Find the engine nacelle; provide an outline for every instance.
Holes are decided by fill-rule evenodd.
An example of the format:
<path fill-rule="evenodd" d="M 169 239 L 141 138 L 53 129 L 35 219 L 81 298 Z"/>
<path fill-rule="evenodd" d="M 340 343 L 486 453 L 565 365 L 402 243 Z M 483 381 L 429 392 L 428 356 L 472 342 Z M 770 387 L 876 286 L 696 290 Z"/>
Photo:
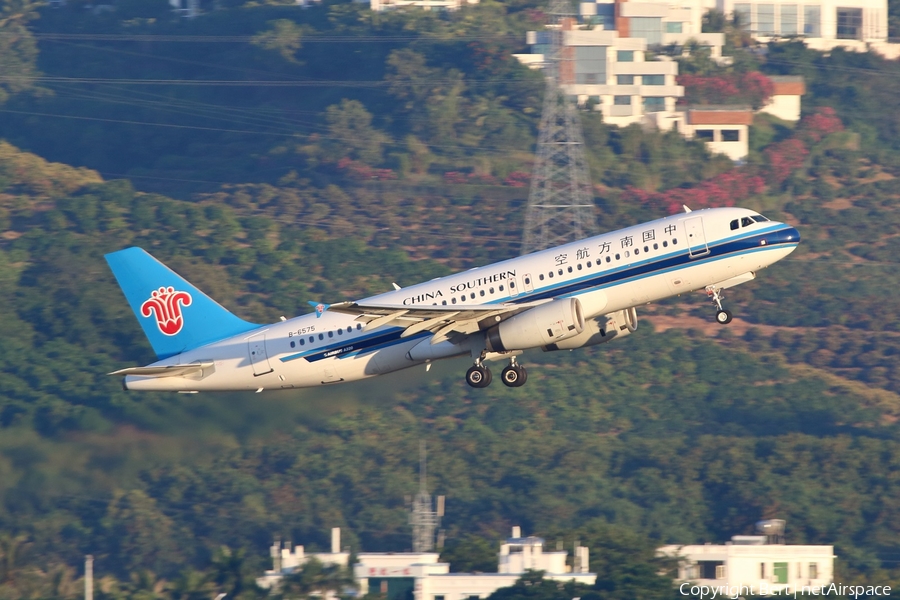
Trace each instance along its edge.
<path fill-rule="evenodd" d="M 638 322 L 636 309 L 632 307 L 609 315 L 602 319 L 588 321 L 583 332 L 577 335 L 553 344 L 543 346 L 542 350 L 546 351 L 569 350 L 601 344 L 624 337 L 637 330 Z"/>
<path fill-rule="evenodd" d="M 567 298 L 553 301 L 527 310 L 489 329 L 486 333 L 486 349 L 491 352 L 503 352 L 540 347 L 559 342 L 580 334 L 584 331 L 585 325 L 581 304 L 577 298 Z"/>

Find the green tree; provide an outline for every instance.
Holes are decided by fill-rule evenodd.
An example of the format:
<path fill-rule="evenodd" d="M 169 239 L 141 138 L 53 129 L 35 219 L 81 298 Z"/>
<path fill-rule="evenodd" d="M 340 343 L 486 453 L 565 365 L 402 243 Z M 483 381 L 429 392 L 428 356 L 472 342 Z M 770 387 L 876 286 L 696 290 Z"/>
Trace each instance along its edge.
<path fill-rule="evenodd" d="M 5 77 L 0 83 L 0 104 L 4 103 L 10 96 L 35 88 L 34 78 L 40 75 L 36 65 L 38 54 L 37 46 L 33 36 L 27 27 L 27 23 L 39 16 L 37 10 L 41 3 L 36 0 L 1 0 L 0 5 L 0 71 Z"/>
<path fill-rule="evenodd" d="M 304 29 L 289 19 L 279 19 L 269 22 L 271 28 L 258 34 L 253 37 L 252 43 L 267 50 L 278 52 L 287 62 L 297 63 L 296 54 L 301 47 L 301 41 Z"/>
<path fill-rule="evenodd" d="M 372 116 L 359 101 L 343 99 L 339 105 L 330 105 L 326 111 L 326 117 L 330 138 L 325 145 L 331 158 L 336 159 L 346 156 L 363 162 L 369 165 L 375 165 L 381 163 L 383 156 L 383 146 L 388 140 L 386 135 L 372 126 Z"/>

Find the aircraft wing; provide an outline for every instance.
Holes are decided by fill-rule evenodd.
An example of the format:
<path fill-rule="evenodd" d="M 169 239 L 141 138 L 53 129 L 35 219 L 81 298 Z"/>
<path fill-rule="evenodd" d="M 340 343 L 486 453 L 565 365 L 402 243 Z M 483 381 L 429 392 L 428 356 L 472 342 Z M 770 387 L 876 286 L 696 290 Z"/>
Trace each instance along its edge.
<path fill-rule="evenodd" d="M 407 337 L 423 331 L 428 331 L 434 334 L 430 344 L 435 344 L 448 339 L 455 343 L 457 338 L 483 330 L 514 315 L 551 300 L 541 300 L 534 302 L 514 304 L 437 306 L 433 305 L 412 306 L 396 305 L 364 304 L 353 302 L 344 302 L 330 305 L 327 310 L 356 316 L 357 321 L 366 323 L 365 329 L 374 329 L 388 324 L 406 328 L 400 337 Z"/>

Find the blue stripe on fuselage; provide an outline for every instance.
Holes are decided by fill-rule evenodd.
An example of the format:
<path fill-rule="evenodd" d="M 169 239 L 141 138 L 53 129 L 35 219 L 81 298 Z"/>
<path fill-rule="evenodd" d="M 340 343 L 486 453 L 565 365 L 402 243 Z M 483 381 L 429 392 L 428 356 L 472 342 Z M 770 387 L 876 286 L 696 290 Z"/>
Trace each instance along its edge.
<path fill-rule="evenodd" d="M 544 299 L 576 295 L 595 289 L 600 289 L 671 271 L 690 265 L 707 263 L 737 255 L 768 250 L 776 246 L 796 246 L 799 240 L 791 234 L 797 231 L 791 227 L 777 226 L 755 232 L 748 236 L 733 236 L 709 245 L 709 252 L 700 256 L 690 257 L 686 248 L 657 257 L 581 277 L 556 286 L 550 285 L 516 297 L 490 301 L 484 304 L 514 304 Z M 428 337 L 432 333 L 424 332 L 401 339 L 404 328 L 394 326 L 388 330 L 337 343 L 333 343 L 325 347 L 294 354 L 281 358 L 282 363 L 302 358 L 310 362 L 316 362 L 330 357 L 347 358 L 404 342 Z"/>

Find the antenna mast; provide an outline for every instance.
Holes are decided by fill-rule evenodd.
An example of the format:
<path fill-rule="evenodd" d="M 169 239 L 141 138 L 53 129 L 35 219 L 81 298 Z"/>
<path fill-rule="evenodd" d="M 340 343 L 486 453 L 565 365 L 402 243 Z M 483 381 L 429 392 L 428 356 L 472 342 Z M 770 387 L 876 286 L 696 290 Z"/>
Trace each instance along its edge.
<path fill-rule="evenodd" d="M 435 546 L 435 532 L 440 524 L 440 520 L 443 515 L 443 496 L 438 496 L 438 510 L 433 510 L 431 497 L 427 490 L 426 481 L 427 472 L 426 451 L 426 445 L 424 439 L 420 443 L 420 488 L 413 500 L 410 521 L 413 531 L 413 551 L 419 553 L 433 551 Z"/>
<path fill-rule="evenodd" d="M 527 208 L 521 253 L 525 254 L 570 242 L 597 234 L 593 197 L 585 154 L 581 124 L 574 103 L 564 95 L 561 84 L 574 83 L 574 48 L 564 46 L 565 31 L 571 30 L 576 21 L 569 0 L 551 0 L 549 15 L 550 50 L 544 61 L 546 88 L 535 163 Z"/>

